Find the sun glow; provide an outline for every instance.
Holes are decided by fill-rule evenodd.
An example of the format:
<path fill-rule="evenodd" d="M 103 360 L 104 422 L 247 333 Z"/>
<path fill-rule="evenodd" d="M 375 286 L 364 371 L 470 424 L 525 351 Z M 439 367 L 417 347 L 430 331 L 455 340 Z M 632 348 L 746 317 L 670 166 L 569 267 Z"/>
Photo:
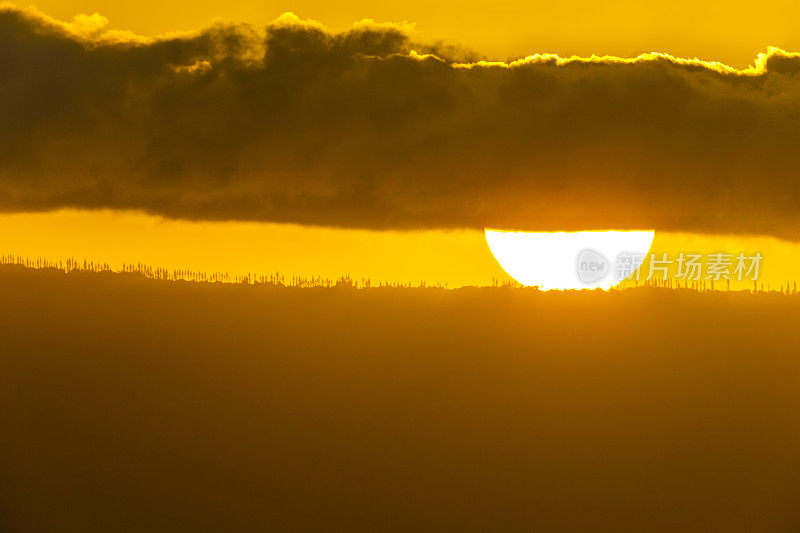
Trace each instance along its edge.
<path fill-rule="evenodd" d="M 629 257 L 631 272 L 639 266 L 651 247 L 655 231 L 602 231 L 538 233 L 534 232 L 511 232 L 486 229 L 485 234 L 489 248 L 503 269 L 520 283 L 530 286 L 537 286 L 543 290 L 560 289 L 590 289 L 595 288 L 608 289 L 622 281 L 614 270 L 615 259 L 619 257 Z"/>

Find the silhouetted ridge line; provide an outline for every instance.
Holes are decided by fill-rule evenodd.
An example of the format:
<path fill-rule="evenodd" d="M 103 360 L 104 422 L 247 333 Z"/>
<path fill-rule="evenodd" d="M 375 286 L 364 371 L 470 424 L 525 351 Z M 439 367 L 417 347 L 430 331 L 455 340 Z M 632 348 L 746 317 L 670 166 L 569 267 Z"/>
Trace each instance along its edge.
<path fill-rule="evenodd" d="M 368 278 L 357 279 L 347 275 L 331 278 L 320 276 L 307 277 L 299 276 L 286 276 L 278 272 L 267 274 L 252 273 L 233 275 L 227 272 L 205 272 L 186 269 L 171 269 L 155 267 L 141 263 L 125 263 L 120 270 L 113 270 L 109 264 L 94 261 L 70 259 L 55 261 L 42 258 L 33 259 L 17 255 L 10 254 L 0 256 L 0 266 L 16 266 L 34 270 L 43 270 L 48 269 L 63 272 L 107 273 L 117 275 L 135 275 L 154 280 L 197 283 L 214 283 L 302 288 L 326 288 L 345 287 L 357 289 L 363 289 L 387 287 L 394 288 L 414 288 L 453 289 L 446 284 L 437 283 L 431 284 L 421 280 L 418 284 L 390 282 L 376 282 Z M 787 282 L 774 289 L 770 283 L 754 282 L 752 290 L 731 290 L 729 284 L 714 283 L 703 280 L 691 281 L 653 279 L 640 281 L 631 278 L 608 290 L 614 292 L 642 289 L 699 292 L 739 292 L 797 294 L 797 282 Z M 493 278 L 490 285 L 480 287 L 490 289 L 514 289 L 532 291 L 539 291 L 538 287 L 526 287 L 512 280 L 500 280 Z M 726 287 L 720 291 L 720 286 Z"/>
<path fill-rule="evenodd" d="M 139 275 L 149 279 L 169 281 L 180 281 L 204 283 L 254 284 L 293 287 L 350 287 L 355 288 L 392 287 L 447 288 L 447 284 L 430 284 L 421 279 L 418 286 L 408 283 L 384 282 L 375 282 L 368 278 L 354 278 L 348 275 L 344 275 L 334 278 L 319 276 L 306 277 L 302 276 L 286 276 L 278 272 L 268 274 L 260 273 L 232 274 L 225 272 L 206 272 L 187 269 L 171 269 L 153 266 L 142 263 L 124 263 L 119 271 L 112 269 L 108 263 L 73 259 L 55 261 L 42 258 L 33 259 L 26 257 L 9 254 L 0 257 L 0 265 L 14 265 L 32 269 L 54 269 L 65 273 L 80 272 L 127 274 Z M 508 281 L 494 286 L 513 286 Z"/>

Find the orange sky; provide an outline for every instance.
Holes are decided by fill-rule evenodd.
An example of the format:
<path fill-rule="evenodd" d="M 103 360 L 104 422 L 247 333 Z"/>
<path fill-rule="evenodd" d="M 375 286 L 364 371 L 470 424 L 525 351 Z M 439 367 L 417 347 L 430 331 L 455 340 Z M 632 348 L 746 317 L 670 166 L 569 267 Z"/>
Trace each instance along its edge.
<path fill-rule="evenodd" d="M 286 277 L 299 276 L 305 277 L 320 276 L 333 279 L 348 274 L 354 279 L 369 278 L 374 282 L 445 284 L 451 288 L 470 285 L 490 285 L 493 280 L 510 280 L 489 251 L 482 232 L 470 230 L 446 231 L 385 232 L 311 227 L 283 224 L 228 222 L 182 222 L 131 212 L 65 210 L 49 213 L 0 214 L 0 254 L 13 254 L 56 261 L 72 258 L 109 264 L 115 271 L 125 263 L 143 263 L 156 267 L 211 272 L 227 272 L 233 275 L 281 273 Z M 725 253 L 759 252 L 764 256 L 760 279 L 768 286 L 776 288 L 797 277 L 800 265 L 800 244 L 767 237 L 712 236 L 657 232 L 651 252 L 667 252 L 672 259 L 680 252 Z M 733 288 L 751 288 L 750 282 Z"/>

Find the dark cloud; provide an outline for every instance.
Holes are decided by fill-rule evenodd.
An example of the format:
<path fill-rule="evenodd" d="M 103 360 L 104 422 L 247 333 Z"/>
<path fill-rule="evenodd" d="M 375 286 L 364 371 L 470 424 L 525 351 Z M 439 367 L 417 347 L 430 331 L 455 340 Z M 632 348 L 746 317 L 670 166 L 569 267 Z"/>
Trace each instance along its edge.
<path fill-rule="evenodd" d="M 104 30 L 98 16 L 61 23 L 36 12 L 5 6 L 0 12 L 0 209 L 35 210 L 63 207 L 140 209 L 169 217 L 279 221 L 365 228 L 496 227 L 547 230 L 647 228 L 725 233 L 760 233 L 800 239 L 800 186 L 797 151 L 800 141 L 800 57 L 775 50 L 761 56 L 754 67 L 742 72 L 718 65 L 654 55 L 628 60 L 610 58 L 567 60 L 541 55 L 508 64 L 479 62 L 458 47 L 416 44 L 402 27 L 364 22 L 341 34 L 287 15 L 261 30 L 242 25 L 215 26 L 196 34 L 150 39 Z"/>

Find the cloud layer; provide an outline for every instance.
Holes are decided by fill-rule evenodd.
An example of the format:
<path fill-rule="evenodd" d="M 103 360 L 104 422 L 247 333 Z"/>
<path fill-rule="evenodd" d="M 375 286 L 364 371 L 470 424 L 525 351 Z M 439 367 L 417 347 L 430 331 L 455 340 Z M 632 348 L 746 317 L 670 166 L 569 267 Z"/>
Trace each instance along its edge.
<path fill-rule="evenodd" d="M 455 46 L 417 44 L 403 27 L 365 21 L 340 34 L 287 14 L 261 30 L 245 25 L 217 25 L 196 33 L 150 38 L 105 29 L 105 19 L 98 15 L 77 17 L 69 23 L 56 21 L 35 10 L 0 6 L 0 210 L 38 210 L 65 207 L 139 209 L 164 216 L 192 219 L 260 220 L 381 229 L 472 227 L 547 230 L 650 228 L 715 233 L 757 233 L 800 239 L 800 185 L 797 153 L 800 137 L 800 56 L 772 49 L 747 70 L 653 54 L 630 59 L 604 57 L 584 59 L 539 55 L 509 63 L 482 62 Z"/>

